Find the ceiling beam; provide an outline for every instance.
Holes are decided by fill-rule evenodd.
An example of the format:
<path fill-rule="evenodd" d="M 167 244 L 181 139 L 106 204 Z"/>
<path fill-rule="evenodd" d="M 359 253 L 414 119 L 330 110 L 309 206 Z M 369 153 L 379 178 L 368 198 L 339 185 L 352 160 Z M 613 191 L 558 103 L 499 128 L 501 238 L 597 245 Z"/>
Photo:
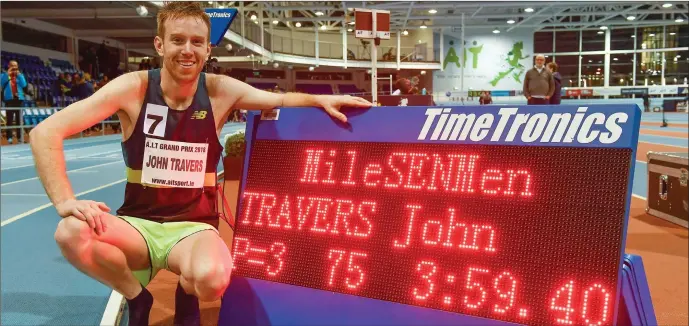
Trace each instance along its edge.
<path fill-rule="evenodd" d="M 553 5 L 548 5 L 537 12 L 535 15 L 527 17 L 516 24 L 514 24 L 506 31 L 508 32 L 521 25 L 527 21 L 535 17 L 537 17 L 544 12 L 549 9 Z"/>
<path fill-rule="evenodd" d="M 625 10 L 620 11 L 611 14 L 606 17 L 590 23 L 590 24 L 584 26 L 584 28 L 587 28 L 591 26 L 598 25 L 608 20 L 632 11 L 644 5 L 645 4 L 640 4 L 642 5 L 636 5 L 629 8 Z"/>
<path fill-rule="evenodd" d="M 411 1 L 407 10 L 406 16 L 403 21 L 402 28 L 402 29 L 406 28 L 407 24 L 408 19 L 409 21 L 410 14 L 413 8 L 414 2 L 415 1 Z"/>

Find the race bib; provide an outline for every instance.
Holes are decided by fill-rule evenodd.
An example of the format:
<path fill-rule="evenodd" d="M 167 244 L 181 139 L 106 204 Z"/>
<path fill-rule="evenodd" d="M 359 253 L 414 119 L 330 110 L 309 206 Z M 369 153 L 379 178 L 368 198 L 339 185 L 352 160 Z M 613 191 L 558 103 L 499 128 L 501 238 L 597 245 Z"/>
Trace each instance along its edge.
<path fill-rule="evenodd" d="M 200 188 L 204 186 L 207 156 L 208 144 L 202 144 L 181 142 L 162 140 L 147 138 L 144 152 L 144 156 L 141 179 L 141 183 L 156 186 L 168 186 L 182 188 Z"/>

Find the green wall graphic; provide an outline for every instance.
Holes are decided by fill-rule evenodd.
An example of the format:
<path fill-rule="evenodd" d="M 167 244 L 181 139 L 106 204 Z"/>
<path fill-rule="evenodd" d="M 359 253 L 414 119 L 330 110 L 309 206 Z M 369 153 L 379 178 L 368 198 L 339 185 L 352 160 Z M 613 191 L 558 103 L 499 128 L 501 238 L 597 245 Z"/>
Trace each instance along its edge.
<path fill-rule="evenodd" d="M 439 92 L 456 91 L 463 87 L 463 91 L 474 90 L 521 90 L 525 73 L 533 64 L 533 32 L 526 30 L 516 30 L 509 33 L 496 34 L 468 32 L 463 40 L 450 33 L 446 33 L 443 38 L 444 48 L 442 55 L 442 71 L 433 71 L 434 90 Z M 436 41 L 440 41 L 439 35 L 435 35 Z"/>
<path fill-rule="evenodd" d="M 524 59 L 531 57 L 528 55 L 522 57 L 523 47 L 523 42 L 519 41 L 514 44 L 511 51 L 507 55 L 505 61 L 509 64 L 509 69 L 505 71 L 499 72 L 491 82 L 490 82 L 492 86 L 496 86 L 500 80 L 504 78 L 513 71 L 512 76 L 517 83 L 522 83 L 521 77 L 525 70 L 525 66 L 518 61 Z"/>
<path fill-rule="evenodd" d="M 451 41 L 449 42 L 450 46 L 449 49 L 445 57 L 443 65 L 443 69 L 446 69 L 448 63 L 455 63 L 457 68 L 461 68 L 460 59 L 457 55 L 455 50 L 453 46 L 455 42 Z M 483 48 L 483 44 L 476 46 L 479 43 L 476 41 L 473 42 L 474 47 L 468 49 L 473 55 L 472 68 L 478 68 L 479 56 Z M 463 64 L 466 64 L 468 58 L 467 53 L 467 49 L 468 48 L 464 47 L 464 57 Z"/>

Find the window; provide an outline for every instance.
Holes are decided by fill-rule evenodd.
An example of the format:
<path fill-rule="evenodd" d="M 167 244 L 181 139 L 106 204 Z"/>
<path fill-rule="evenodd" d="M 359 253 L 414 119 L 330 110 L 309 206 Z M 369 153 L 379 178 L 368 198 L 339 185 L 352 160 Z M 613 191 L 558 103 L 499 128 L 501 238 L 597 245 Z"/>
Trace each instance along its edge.
<path fill-rule="evenodd" d="M 586 30 L 582 32 L 582 51 L 601 51 L 605 50 L 605 31 L 601 30 Z"/>
<path fill-rule="evenodd" d="M 636 85 L 641 86 L 661 85 L 661 80 L 662 58 L 660 52 L 645 52 L 641 53 L 636 53 Z"/>
<path fill-rule="evenodd" d="M 634 50 L 634 28 L 631 29 L 615 29 L 611 30 L 611 39 L 610 50 Z"/>
<path fill-rule="evenodd" d="M 582 57 L 581 78 L 582 80 L 581 87 L 604 86 L 604 55 L 583 55 Z"/>
<path fill-rule="evenodd" d="M 556 33 L 555 52 L 579 52 L 579 31 L 561 31 Z"/>
<path fill-rule="evenodd" d="M 633 79 L 634 55 L 629 53 L 623 53 L 621 54 L 610 54 L 610 79 L 609 86 L 633 86 Z"/>
<path fill-rule="evenodd" d="M 559 72 L 562 77 L 562 87 L 578 87 L 578 55 L 557 55 L 555 58 L 555 62 L 557 63 Z"/>
<path fill-rule="evenodd" d="M 686 80 L 688 76 L 689 72 L 689 51 L 670 51 L 665 53 L 665 81 L 666 85 L 677 85 L 686 84 Z"/>
<path fill-rule="evenodd" d="M 637 28 L 636 38 L 638 50 L 651 49 L 657 49 L 662 48 L 663 36 L 663 26 L 655 26 L 653 27 L 641 27 Z"/>
<path fill-rule="evenodd" d="M 534 34 L 534 53 L 553 53 L 553 32 L 538 32 Z"/>

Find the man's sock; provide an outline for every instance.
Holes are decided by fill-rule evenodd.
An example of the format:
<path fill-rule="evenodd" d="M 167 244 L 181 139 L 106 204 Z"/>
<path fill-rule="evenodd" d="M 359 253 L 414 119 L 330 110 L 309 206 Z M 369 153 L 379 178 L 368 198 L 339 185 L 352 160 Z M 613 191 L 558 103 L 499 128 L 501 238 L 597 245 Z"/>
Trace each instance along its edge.
<path fill-rule="evenodd" d="M 142 291 L 134 298 L 130 300 L 127 300 L 129 311 L 129 326 L 149 326 L 149 317 L 151 308 L 153 304 L 153 296 L 146 288 L 142 286 Z"/>
<path fill-rule="evenodd" d="M 175 309 L 174 324 L 175 326 L 180 325 L 187 326 L 200 325 L 201 318 L 198 298 L 193 295 L 187 294 L 180 283 L 178 283 L 175 298 Z"/>

